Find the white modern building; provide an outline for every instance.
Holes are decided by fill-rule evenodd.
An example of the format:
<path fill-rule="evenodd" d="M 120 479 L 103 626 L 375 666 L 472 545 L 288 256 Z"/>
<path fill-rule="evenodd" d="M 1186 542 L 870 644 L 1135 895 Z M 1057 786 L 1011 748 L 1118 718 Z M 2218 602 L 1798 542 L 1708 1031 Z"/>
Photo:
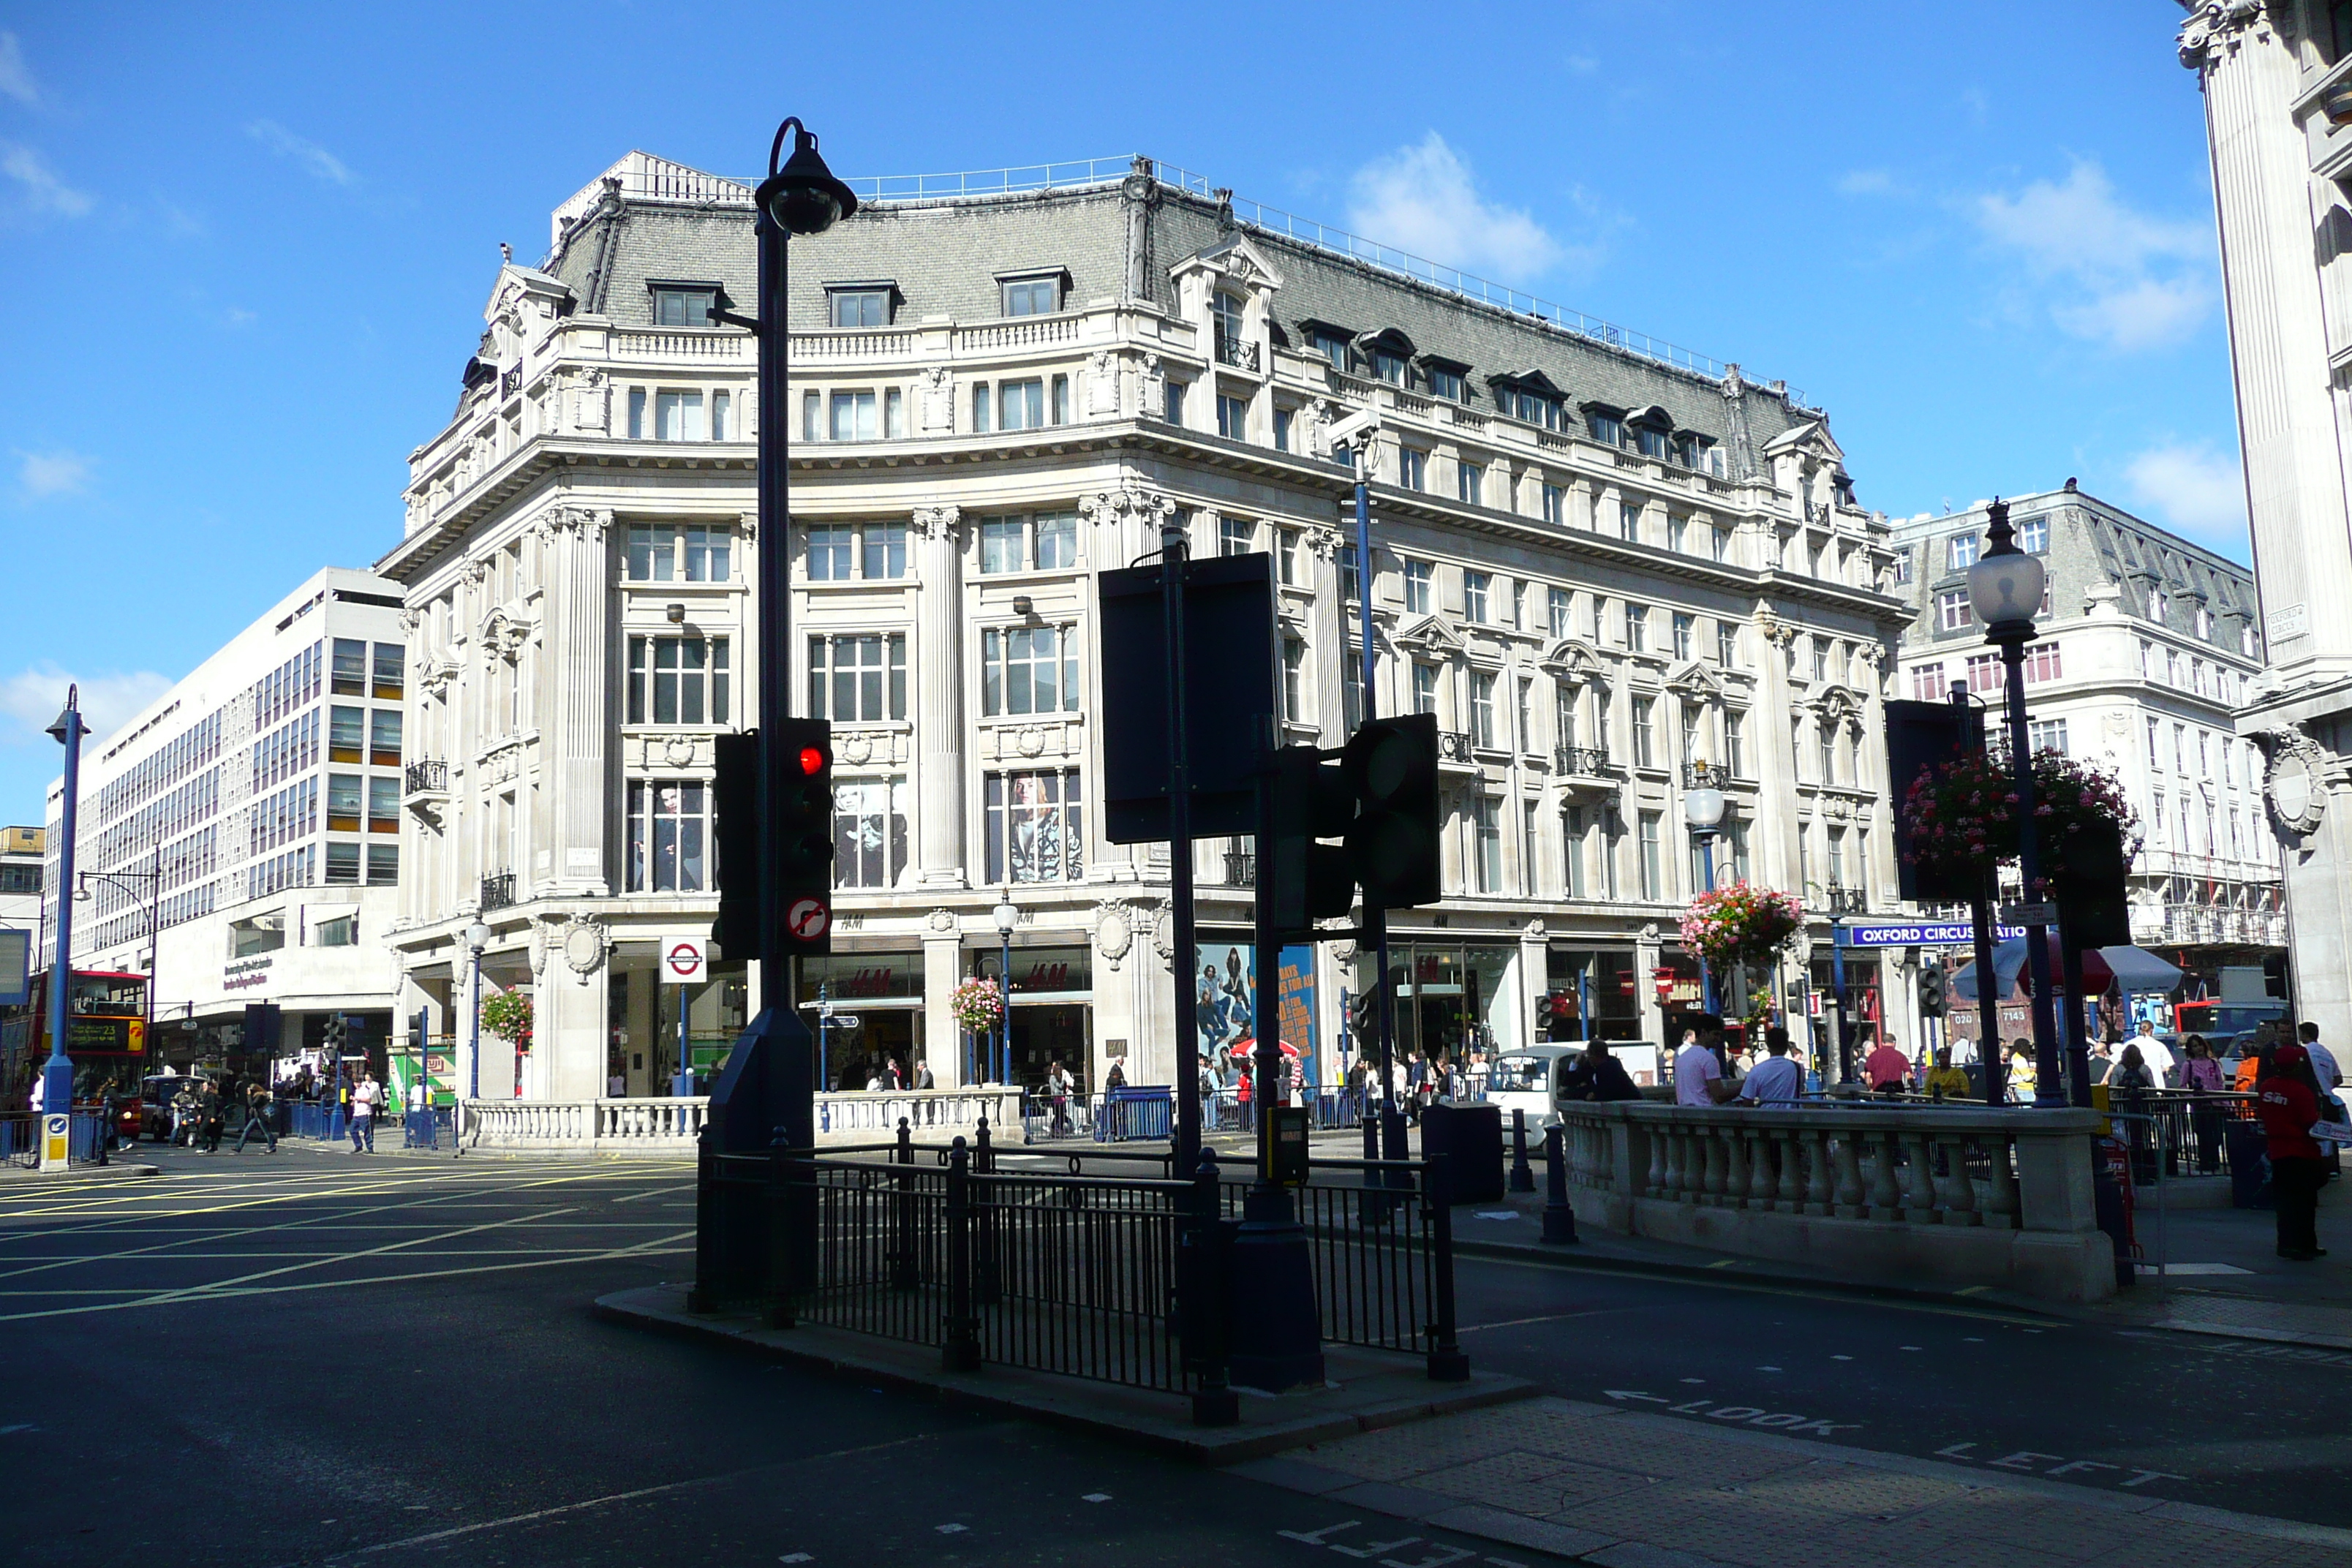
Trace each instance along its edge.
<path fill-rule="evenodd" d="M 2045 558 L 2048 596 L 2025 658 L 2031 742 L 2117 776 L 2139 816 L 2143 845 L 2130 875 L 2133 938 L 2213 987 L 2222 966 L 2253 964 L 2284 947 L 2281 851 L 2263 813 L 2262 753 L 2235 731 L 2232 716 L 2264 673 L 2252 578 L 2246 569 L 2073 487 L 2010 500 L 2020 548 Z M 1993 708 L 1997 723 L 2006 691 L 2006 668 L 1972 617 L 1966 573 L 1984 548 L 1985 504 L 1958 513 L 1899 520 L 1893 528 L 1896 581 L 1916 614 L 1900 647 L 1899 695 L 1937 701 L 1959 685 Z"/>
<path fill-rule="evenodd" d="M 31 826 L 0 827 L 0 927 L 37 933 L 41 917 L 45 841 L 44 829 Z"/>
<path fill-rule="evenodd" d="M 453 419 L 414 453 L 404 536 L 379 564 L 408 606 L 410 773 L 396 949 L 408 988 L 398 1015 L 462 1038 L 472 921 L 488 925 L 488 979 L 532 989 L 538 1038 L 526 1058 L 486 1052 L 483 1090 L 556 1099 L 658 1092 L 676 1065 L 676 992 L 656 980 L 656 939 L 709 929 L 711 738 L 754 712 L 754 429 L 763 416 L 793 422 L 794 705 L 835 723 L 840 890 L 834 957 L 807 964 L 800 1004 L 853 1003 L 860 1031 L 831 1043 L 834 1076 L 877 1053 L 926 1057 L 943 1086 L 973 1072 L 947 1006 L 959 978 L 997 967 L 999 894 L 1012 898 L 1014 1077 L 1032 1082 L 1058 1057 L 1094 1084 L 1115 1056 L 1139 1083 L 1174 1074 L 1165 852 L 1102 837 L 1096 576 L 1142 557 L 1176 521 L 1199 552 L 1269 551 L 1279 567 L 1283 713 L 1290 738 L 1338 744 L 1355 721 L 1356 573 L 1371 571 L 1381 710 L 1433 710 L 1445 733 L 1445 904 L 1394 917 L 1394 958 L 1412 976 L 1403 1045 L 1424 1050 L 1528 1040 L 1548 992 L 1619 1038 L 1660 1038 L 1659 972 L 1675 1007 L 1696 1004 L 1698 973 L 1675 938 L 1699 862 L 1682 810 L 1694 767 L 1726 775 L 1725 868 L 1852 910 L 1894 897 L 1878 707 L 1900 627 L 1885 520 L 1860 508 L 1826 416 L 1782 385 L 1423 263 L 1370 264 L 1371 249 L 1138 159 L 982 195 L 890 197 L 792 251 L 792 402 L 757 407 L 752 339 L 706 312 L 754 308 L 750 188 L 635 153 L 556 209 L 547 259 L 499 268 Z M 1251 856 L 1247 840 L 1201 846 L 1204 1043 L 1238 1038 Z M 1364 961 L 1329 943 L 1302 960 L 1283 1031 L 1336 1077 L 1341 994 Z M 1353 479 L 1324 433 L 1352 410 L 1373 410 L 1374 558 L 1360 563 L 1346 522 Z M 707 1063 L 758 1001 L 756 978 L 728 959 L 690 999 L 689 1050 Z"/>
<path fill-rule="evenodd" d="M 385 944 L 399 875 L 405 652 L 396 585 L 362 570 L 320 570 L 115 732 L 84 741 L 75 889 L 56 884 L 63 797 L 61 779 L 48 792 L 47 861 L 43 880 L 44 963 L 54 946 L 57 898 L 74 895 L 74 967 L 151 974 L 158 1062 L 243 1063 L 245 1006 L 272 1002 L 283 1009 L 281 1049 L 320 1047 L 330 1015 L 346 1015 L 352 1047 L 381 1054 L 389 1037 L 397 969 Z"/>

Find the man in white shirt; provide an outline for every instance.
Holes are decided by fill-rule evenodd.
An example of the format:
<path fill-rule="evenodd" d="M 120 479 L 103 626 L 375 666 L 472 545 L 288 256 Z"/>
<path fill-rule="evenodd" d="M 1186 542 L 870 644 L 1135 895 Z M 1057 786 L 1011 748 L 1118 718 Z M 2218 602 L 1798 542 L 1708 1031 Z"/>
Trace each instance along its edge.
<path fill-rule="evenodd" d="M 2341 1072 L 2332 1053 L 2319 1042 L 2316 1023 L 2305 1022 L 2299 1026 L 2298 1034 L 2315 1074 L 2323 1089 L 2332 1095 L 2343 1081 Z"/>
<path fill-rule="evenodd" d="M 1735 1088 L 1725 1080 L 1720 1063 L 1711 1047 L 1702 1043 L 1696 1030 L 1685 1029 L 1683 1047 L 1675 1058 L 1675 1079 L 1678 1106 L 1706 1107 L 1723 1104 L 1735 1097 Z"/>
<path fill-rule="evenodd" d="M 2177 1084 L 2176 1066 L 2171 1049 L 2155 1037 L 2153 1022 L 2143 1019 L 2138 1025 L 2133 1043 L 2140 1047 L 2143 1061 L 2150 1071 L 2154 1083 L 2159 1087 Z"/>
<path fill-rule="evenodd" d="M 1791 1043 L 1785 1029 L 1775 1026 L 1767 1031 L 1769 1055 L 1748 1076 L 1740 1087 L 1738 1097 L 1741 1102 L 1769 1109 L 1794 1109 L 1804 1089 L 1804 1075 L 1801 1067 L 1791 1055 Z"/>
<path fill-rule="evenodd" d="M 355 1153 L 373 1153 L 373 1118 L 382 1099 L 382 1091 L 371 1072 L 364 1074 L 352 1094 L 349 1131 Z"/>

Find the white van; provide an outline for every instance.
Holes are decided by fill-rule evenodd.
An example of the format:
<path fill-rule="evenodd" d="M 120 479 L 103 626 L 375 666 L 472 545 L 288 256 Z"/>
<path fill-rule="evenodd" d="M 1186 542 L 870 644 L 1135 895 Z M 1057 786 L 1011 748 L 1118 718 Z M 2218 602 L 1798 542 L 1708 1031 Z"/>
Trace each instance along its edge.
<path fill-rule="evenodd" d="M 1555 1098 L 1563 1076 L 1585 1049 L 1581 1043 L 1549 1043 L 1507 1050 L 1490 1061 L 1486 1101 L 1501 1109 L 1507 1136 L 1510 1113 L 1515 1110 L 1524 1110 L 1531 1138 L 1541 1129 L 1557 1121 Z"/>

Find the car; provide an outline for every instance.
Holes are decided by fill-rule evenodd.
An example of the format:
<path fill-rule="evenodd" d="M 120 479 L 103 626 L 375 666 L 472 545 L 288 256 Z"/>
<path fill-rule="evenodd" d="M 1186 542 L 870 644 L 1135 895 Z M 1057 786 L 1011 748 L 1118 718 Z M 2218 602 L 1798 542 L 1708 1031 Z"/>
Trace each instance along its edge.
<path fill-rule="evenodd" d="M 173 1100 L 182 1088 L 191 1088 L 200 1094 L 208 1080 L 201 1077 L 173 1074 L 149 1075 L 143 1081 L 139 1110 L 140 1122 L 139 1136 L 159 1142 L 168 1142 L 172 1134 Z"/>
<path fill-rule="evenodd" d="M 1584 1053 L 1582 1044 L 1546 1043 L 1503 1051 L 1489 1063 L 1486 1101 L 1499 1108 L 1507 1119 L 1514 1110 L 1524 1110 L 1531 1132 L 1558 1120 L 1553 1100 L 1567 1070 Z"/>

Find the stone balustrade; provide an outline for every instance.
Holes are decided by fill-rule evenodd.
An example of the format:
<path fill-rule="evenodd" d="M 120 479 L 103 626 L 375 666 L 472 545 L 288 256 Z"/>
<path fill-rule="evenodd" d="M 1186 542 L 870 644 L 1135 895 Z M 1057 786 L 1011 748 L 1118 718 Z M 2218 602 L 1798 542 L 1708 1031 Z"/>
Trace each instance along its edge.
<path fill-rule="evenodd" d="M 1612 1231 L 1812 1268 L 1836 1275 L 1945 1289 L 1979 1285 L 2074 1302 L 2107 1298 L 2115 1291 L 2112 1244 L 2095 1226 L 2091 1141 L 2100 1123 L 2095 1112 L 1991 1110 L 1960 1105 L 1829 1106 L 1803 1109 L 1691 1108 L 1645 1103 L 1561 1104 L 1570 1195 L 1580 1221 Z"/>
<path fill-rule="evenodd" d="M 707 1097 L 575 1100 L 471 1100 L 462 1102 L 461 1147 L 487 1152 L 583 1153 L 592 1155 L 691 1157 L 708 1113 Z M 1018 1142 L 1021 1128 L 1020 1092 L 1015 1089 L 822 1093 L 815 1097 L 816 1140 L 820 1143 L 876 1142 L 895 1136 L 899 1121 L 905 1119 L 918 1138 L 971 1134 L 985 1115 L 995 1138 Z"/>

